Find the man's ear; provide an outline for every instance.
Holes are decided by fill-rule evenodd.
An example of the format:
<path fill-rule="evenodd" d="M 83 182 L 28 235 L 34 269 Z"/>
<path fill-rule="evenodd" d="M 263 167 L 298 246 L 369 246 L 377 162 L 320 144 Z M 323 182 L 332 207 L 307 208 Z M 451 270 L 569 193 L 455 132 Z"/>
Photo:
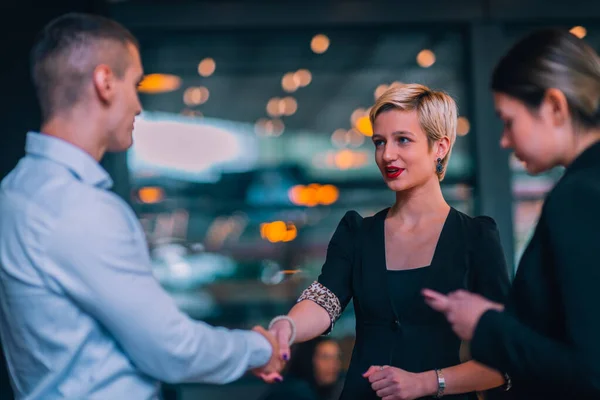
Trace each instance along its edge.
<path fill-rule="evenodd" d="M 113 71 L 108 65 L 102 64 L 96 67 L 93 72 L 93 82 L 95 91 L 98 96 L 102 102 L 107 103 L 111 102 L 115 95 L 115 77 Z"/>

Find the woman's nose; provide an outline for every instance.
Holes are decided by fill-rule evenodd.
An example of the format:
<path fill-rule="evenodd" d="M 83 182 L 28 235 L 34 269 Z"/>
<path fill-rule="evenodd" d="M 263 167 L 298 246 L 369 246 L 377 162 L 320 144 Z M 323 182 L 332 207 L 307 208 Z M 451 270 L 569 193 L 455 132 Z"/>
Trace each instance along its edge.
<path fill-rule="evenodd" d="M 392 161 L 396 159 L 397 158 L 397 154 L 396 153 L 391 146 L 386 146 L 384 150 L 383 157 L 384 161 Z"/>
<path fill-rule="evenodd" d="M 511 147 L 511 144 L 509 139 L 507 135 L 505 134 L 503 134 L 500 140 L 500 145 L 503 149 L 507 149 Z"/>

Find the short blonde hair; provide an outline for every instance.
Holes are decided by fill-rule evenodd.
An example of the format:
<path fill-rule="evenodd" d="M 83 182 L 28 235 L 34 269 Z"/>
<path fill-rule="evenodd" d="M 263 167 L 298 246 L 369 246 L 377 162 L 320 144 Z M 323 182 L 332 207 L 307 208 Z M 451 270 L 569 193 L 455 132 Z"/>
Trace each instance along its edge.
<path fill-rule="evenodd" d="M 441 161 L 443 168 L 438 177 L 440 181 L 444 178 L 451 151 L 456 139 L 457 119 L 457 105 L 453 98 L 443 91 L 432 90 L 426 86 L 418 84 L 393 85 L 379 97 L 371 109 L 369 117 L 372 125 L 379 114 L 391 110 L 412 111 L 416 109 L 421 127 L 427 135 L 430 150 L 435 141 L 448 137 L 450 141 L 449 151 Z"/>

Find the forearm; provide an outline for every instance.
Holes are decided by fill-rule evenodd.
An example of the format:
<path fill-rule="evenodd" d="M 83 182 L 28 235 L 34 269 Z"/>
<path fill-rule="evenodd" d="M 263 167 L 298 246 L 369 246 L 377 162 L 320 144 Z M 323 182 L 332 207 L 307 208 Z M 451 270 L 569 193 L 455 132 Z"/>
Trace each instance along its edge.
<path fill-rule="evenodd" d="M 587 340 L 581 340 L 572 344 L 564 343 L 540 334 L 522 323 L 511 314 L 488 311 L 480 319 L 471 342 L 472 355 L 476 360 L 506 372 L 515 380 L 525 380 L 531 383 L 538 383 L 542 385 L 551 381 L 557 390 L 581 398 L 585 396 L 600 398 L 600 368 L 597 363 L 598 346 L 597 341 L 600 324 L 594 323 L 590 317 L 587 324 L 579 328 Z"/>
<path fill-rule="evenodd" d="M 446 385 L 444 392 L 445 395 L 468 393 L 478 391 L 484 391 L 501 386 L 506 382 L 502 374 L 479 363 L 474 361 L 469 361 L 452 367 L 442 369 Z M 428 395 L 436 395 L 438 388 L 438 383 L 436 371 L 428 371 L 420 375 L 426 383 L 427 381 Z"/>
<path fill-rule="evenodd" d="M 298 343 L 307 341 L 323 334 L 331 325 L 331 320 L 329 315 L 325 309 L 310 300 L 303 300 L 295 305 L 290 311 L 288 315 L 294 322 L 296 326 L 296 335 L 295 342 Z"/>
<path fill-rule="evenodd" d="M 172 383 L 197 382 L 219 384 L 229 383 L 241 377 L 247 370 L 261 366 L 267 363 L 272 353 L 272 349 L 268 341 L 259 334 L 254 332 L 221 328 L 214 328 L 203 323 L 197 323 L 196 327 L 179 343 L 164 344 L 165 353 L 162 361 L 160 379 Z"/>

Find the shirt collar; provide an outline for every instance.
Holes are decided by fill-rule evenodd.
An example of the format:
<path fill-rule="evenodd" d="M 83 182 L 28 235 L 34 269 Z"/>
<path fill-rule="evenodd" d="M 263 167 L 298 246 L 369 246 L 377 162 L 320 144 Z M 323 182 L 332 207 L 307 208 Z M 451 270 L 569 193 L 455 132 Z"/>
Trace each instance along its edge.
<path fill-rule="evenodd" d="M 42 157 L 65 166 L 80 180 L 84 183 L 104 189 L 112 188 L 113 182 L 106 170 L 90 155 L 81 149 L 61 139 L 45 134 L 34 132 L 28 132 L 26 140 L 26 153 Z"/>

